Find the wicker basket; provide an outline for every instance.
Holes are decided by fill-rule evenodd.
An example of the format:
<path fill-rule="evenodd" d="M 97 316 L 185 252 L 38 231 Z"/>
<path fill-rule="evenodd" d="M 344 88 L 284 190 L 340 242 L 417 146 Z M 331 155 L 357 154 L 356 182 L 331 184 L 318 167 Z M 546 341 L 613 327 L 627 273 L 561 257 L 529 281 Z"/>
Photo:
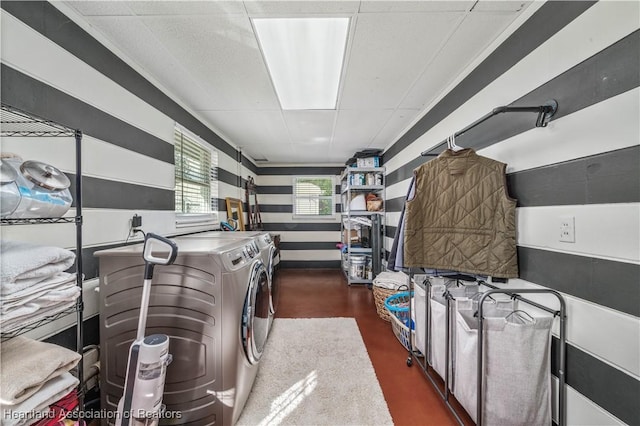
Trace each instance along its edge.
<path fill-rule="evenodd" d="M 373 285 L 373 294 L 375 303 L 376 311 L 379 317 L 387 322 L 391 322 L 391 317 L 389 312 L 385 307 L 385 300 L 390 296 L 402 291 L 406 291 L 408 286 L 404 285 L 401 286 L 397 289 L 389 289 Z"/>

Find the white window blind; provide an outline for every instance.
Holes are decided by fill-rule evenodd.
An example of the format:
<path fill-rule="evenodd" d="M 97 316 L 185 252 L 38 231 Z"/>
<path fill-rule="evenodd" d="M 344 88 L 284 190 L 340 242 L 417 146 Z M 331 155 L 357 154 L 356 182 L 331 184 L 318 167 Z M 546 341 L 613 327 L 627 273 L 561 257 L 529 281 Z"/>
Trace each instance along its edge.
<path fill-rule="evenodd" d="M 334 189 L 334 182 L 333 177 L 325 177 L 298 177 L 294 178 L 294 204 L 293 212 L 294 216 L 311 217 L 333 217 L 335 213 L 335 209 L 333 197 Z"/>
<path fill-rule="evenodd" d="M 176 126 L 174 135 L 175 163 L 175 211 L 188 222 L 204 222 L 217 221 L 218 203 L 218 179 L 217 152 L 208 148 L 202 140 L 179 126 Z"/>

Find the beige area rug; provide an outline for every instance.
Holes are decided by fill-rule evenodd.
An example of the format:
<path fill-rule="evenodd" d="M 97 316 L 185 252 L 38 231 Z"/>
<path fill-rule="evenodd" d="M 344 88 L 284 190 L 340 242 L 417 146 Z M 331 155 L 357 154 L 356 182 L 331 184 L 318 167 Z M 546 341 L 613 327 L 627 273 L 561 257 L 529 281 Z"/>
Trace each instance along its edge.
<path fill-rule="evenodd" d="M 300 319 L 276 319 L 264 352 L 255 384 L 241 416 L 237 424 L 245 426 L 288 425 L 392 425 L 393 422 L 355 319 L 347 318 Z"/>

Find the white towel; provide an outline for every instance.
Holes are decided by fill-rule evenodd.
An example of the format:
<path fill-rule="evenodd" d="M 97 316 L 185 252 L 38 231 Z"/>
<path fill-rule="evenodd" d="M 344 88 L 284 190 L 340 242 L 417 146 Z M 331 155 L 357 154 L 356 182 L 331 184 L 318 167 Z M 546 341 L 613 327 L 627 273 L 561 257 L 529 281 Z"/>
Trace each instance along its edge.
<path fill-rule="evenodd" d="M 57 287 L 51 289 L 47 289 L 27 295 L 22 298 L 13 300 L 6 300 L 0 299 L 0 311 L 1 315 L 8 315 L 12 311 L 25 305 L 31 303 L 44 307 L 53 304 L 57 302 L 73 300 L 77 297 L 80 291 L 74 279 L 72 281 L 63 283 Z"/>
<path fill-rule="evenodd" d="M 2 254 L 0 262 L 0 294 L 10 294 L 49 278 L 59 272 L 63 272 L 74 264 L 75 254 L 68 250 L 58 247 L 37 245 L 25 242 L 4 240 L 0 244 L 0 250 Z"/>
<path fill-rule="evenodd" d="M 35 300 L 30 301 L 20 305 L 4 310 L 0 313 L 0 325 L 20 320 L 26 321 L 28 317 L 32 317 L 40 311 L 57 306 L 61 307 L 66 302 L 74 302 L 80 294 L 80 290 L 77 286 L 73 286 L 67 289 L 59 291 L 53 291 L 41 296 Z"/>
<path fill-rule="evenodd" d="M 4 294 L 0 295 L 0 304 L 18 300 L 24 300 L 32 294 L 38 294 L 51 289 L 66 287 L 69 283 L 73 283 L 75 286 L 76 274 L 72 273 L 60 272 L 44 280 L 18 291 L 8 294 Z"/>
<path fill-rule="evenodd" d="M 71 370 L 76 366 L 81 357 L 78 353 L 54 344 L 38 341 L 21 336 L 17 336 L 3 343 L 0 347 L 0 404 L 7 405 L 13 405 L 21 403 L 34 394 L 49 380 Z"/>
<path fill-rule="evenodd" d="M 3 333 L 7 333 L 20 327 L 34 323 L 48 316 L 54 315 L 67 309 L 73 307 L 76 303 L 76 300 L 60 302 L 50 306 L 40 308 L 26 315 L 6 320 L 2 319 L 0 323 L 0 327 Z"/>
<path fill-rule="evenodd" d="M 67 372 L 48 381 L 35 393 L 30 397 L 19 404 L 10 406 L 0 405 L 0 414 L 3 426 L 20 426 L 30 424 L 45 417 L 49 410 L 49 406 L 58 401 L 69 393 L 78 385 L 79 381 L 71 374 Z"/>
<path fill-rule="evenodd" d="M 402 272 L 383 271 L 375 277 L 373 281 L 373 285 L 379 287 L 393 290 L 397 290 L 401 286 L 406 286 L 408 291 L 409 278 L 408 275 Z"/>

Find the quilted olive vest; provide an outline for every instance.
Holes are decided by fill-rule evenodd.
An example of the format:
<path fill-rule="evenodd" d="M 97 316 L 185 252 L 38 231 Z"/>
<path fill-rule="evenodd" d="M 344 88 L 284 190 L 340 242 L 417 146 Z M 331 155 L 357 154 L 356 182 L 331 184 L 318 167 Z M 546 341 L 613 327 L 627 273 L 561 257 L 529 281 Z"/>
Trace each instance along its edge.
<path fill-rule="evenodd" d="M 414 170 L 416 187 L 415 197 L 406 203 L 406 211 L 404 241 L 404 266 L 452 270 L 460 272 L 506 278 L 518 277 L 515 218 L 516 201 L 508 196 L 505 178 L 505 164 L 476 154 L 471 148 L 456 152 L 447 150 L 435 159 L 424 164 Z"/>

